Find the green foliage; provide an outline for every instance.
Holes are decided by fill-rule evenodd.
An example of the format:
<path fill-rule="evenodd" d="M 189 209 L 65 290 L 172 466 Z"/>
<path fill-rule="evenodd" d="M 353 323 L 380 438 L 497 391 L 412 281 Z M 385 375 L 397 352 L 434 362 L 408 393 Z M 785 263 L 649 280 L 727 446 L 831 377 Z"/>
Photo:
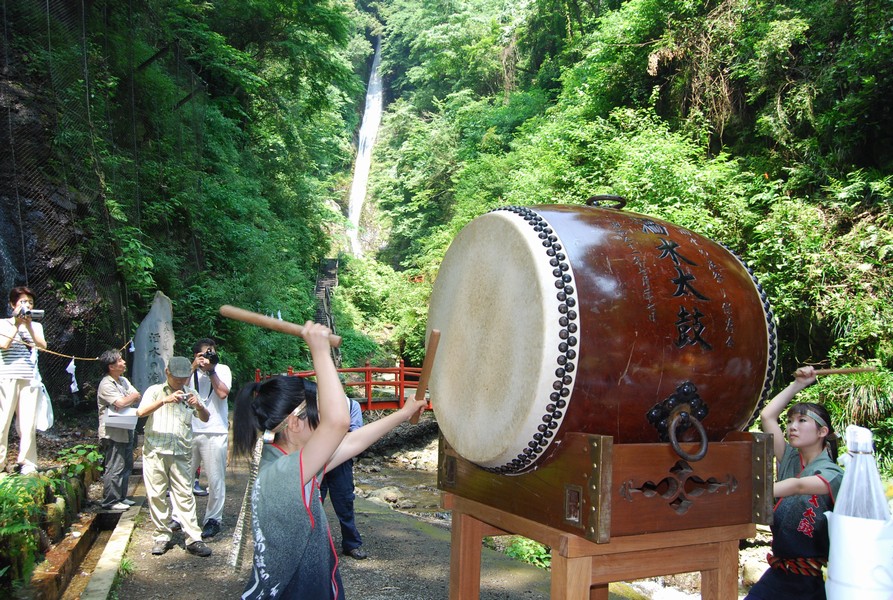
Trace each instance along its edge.
<path fill-rule="evenodd" d="M 458 5 L 451 2 L 414 2 L 410 0 L 394 0 L 380 3 L 386 23 L 387 44 L 383 47 L 382 72 L 388 77 L 395 92 L 421 110 L 428 110 L 452 93 L 469 90 L 476 94 L 488 95 L 511 91 L 515 84 L 513 57 L 504 51 L 503 44 L 511 41 L 511 31 L 515 25 L 516 5 L 498 0 L 469 0 Z"/>
<path fill-rule="evenodd" d="M 34 568 L 38 541 L 38 522 L 45 500 L 47 480 L 40 476 L 7 476 L 0 479 L 0 549 L 0 567 L 3 571 L 0 580 L 4 584 L 27 580 Z"/>
<path fill-rule="evenodd" d="M 893 478 L 893 417 L 889 417 L 875 425 L 872 429 L 875 451 L 878 462 L 878 467 L 884 479 L 889 479 Z"/>
<path fill-rule="evenodd" d="M 334 291 L 336 324 L 353 329 L 362 329 L 369 334 L 361 338 L 355 334 L 349 336 L 342 345 L 342 363 L 346 366 L 361 366 L 368 359 L 373 365 L 392 366 L 401 357 L 407 359 L 410 364 L 420 365 L 424 357 L 424 330 L 427 313 L 427 296 L 430 292 L 430 286 L 418 278 L 410 278 L 407 272 L 396 272 L 385 264 L 366 259 L 356 259 L 348 257 L 342 259 L 338 286 Z"/>
<path fill-rule="evenodd" d="M 68 448 L 65 448 L 57 452 L 57 458 L 62 463 L 65 475 L 68 477 L 77 477 L 81 475 L 86 471 L 93 470 L 98 471 L 102 470 L 101 462 L 103 457 L 96 445 L 92 444 L 79 444 Z"/>
<path fill-rule="evenodd" d="M 129 290 L 140 296 L 146 296 L 156 289 L 156 285 L 152 272 L 155 266 L 151 254 L 148 249 L 140 240 L 141 235 L 135 228 L 125 227 L 113 231 L 113 236 L 118 240 L 120 253 L 115 259 L 120 272 L 124 279 Z"/>
<path fill-rule="evenodd" d="M 67 500 L 66 526 L 76 517 L 74 506 L 77 493 L 81 493 L 72 482 L 81 479 L 85 471 L 102 469 L 99 464 L 102 458 L 94 445 L 84 444 L 64 449 L 57 454 L 63 464 L 61 468 L 28 475 L 0 475 L 0 590 L 15 588 L 28 581 L 31 576 L 39 554 L 40 530 L 47 518 L 47 505 L 54 502 L 58 496 Z"/>
<path fill-rule="evenodd" d="M 138 321 L 159 289 L 173 300 L 177 345 L 186 349 L 199 337 L 216 336 L 238 380 L 251 378 L 254 368 L 278 370 L 310 361 L 300 341 L 224 321 L 216 312 L 221 304 L 235 304 L 301 322 L 313 316 L 316 300 L 312 297 L 317 261 L 330 252 L 329 224 L 345 221 L 338 208 L 337 176 L 352 163 L 351 135 L 358 121 L 356 106 L 362 87 L 354 71 L 364 69 L 371 47 L 364 37 L 364 26 L 375 24 L 344 0 L 286 3 L 263 0 L 196 3 L 180 0 L 152 0 L 123 11 L 107 0 L 85 5 L 85 27 L 73 35 L 53 29 L 52 56 L 40 36 L 16 36 L 17 49 L 34 61 L 34 72 L 58 98 L 54 154 L 47 167 L 47 177 L 80 188 L 72 173 L 87 172 L 99 181 L 105 219 L 87 228 L 85 245 L 108 254 L 126 286 L 126 301 Z M 71 81 L 51 75 L 48 64 L 89 76 Z M 90 163 L 73 172 L 66 163 L 74 157 Z M 15 3 L 14 12 L 30 10 L 33 3 Z M 81 118 L 87 97 L 94 117 Z"/>
<path fill-rule="evenodd" d="M 505 554 L 511 557 L 533 565 L 543 569 L 549 569 L 551 562 L 551 549 L 533 540 L 519 536 L 515 536 L 505 550 Z"/>
<path fill-rule="evenodd" d="M 136 568 L 135 562 L 129 557 L 123 557 L 118 567 L 117 574 L 118 577 L 124 578 L 130 575 L 135 572 Z"/>
<path fill-rule="evenodd" d="M 371 191 L 389 238 L 379 257 L 423 282 L 404 298 L 424 305 L 441 260 L 453 237 L 470 219 L 505 204 L 580 203 L 595 193 L 619 194 L 629 199 L 627 209 L 662 217 L 728 245 L 752 267 L 769 297 L 779 326 L 780 372 L 789 372 L 805 361 L 837 366 L 873 364 L 881 368 L 875 376 L 833 379 L 821 392 L 837 423 L 883 424 L 892 415 L 890 371 L 893 367 L 892 290 L 893 219 L 889 98 L 893 85 L 889 20 L 893 5 L 878 6 L 858 0 L 848 6 L 826 0 L 787 0 L 781 4 L 734 0 L 706 4 L 677 0 L 633 0 L 623 3 L 598 3 L 598 11 L 578 11 L 580 4 L 537 0 L 511 10 L 494 6 L 475 20 L 502 19 L 504 33 L 493 42 L 522 74 L 520 88 L 498 92 L 467 84 L 447 63 L 457 54 L 431 55 L 437 44 L 461 44 L 451 24 L 467 22 L 466 12 L 486 8 L 475 3 L 421 6 L 404 0 L 387 3 L 389 68 L 398 99 L 390 105 L 379 139 Z M 423 311 L 406 308 L 395 332 L 408 349 L 419 348 L 426 327 Z M 485 59 L 466 68 L 471 73 L 487 64 Z M 471 62 L 484 54 L 463 55 Z"/>
<path fill-rule="evenodd" d="M 272 371 L 310 365 L 301 342 L 221 319 L 215 310 L 226 302 L 301 323 L 314 313 L 313 283 L 319 258 L 330 255 L 335 231 L 343 226 L 344 180 L 351 164 L 360 85 L 372 47 L 366 33 L 384 31 L 383 66 L 390 102 L 376 148 L 369 197 L 385 243 L 374 260 L 345 260 L 334 303 L 347 361 L 421 361 L 429 295 L 442 258 L 456 232 L 481 213 L 503 204 L 580 203 L 595 193 L 623 194 L 632 210 L 665 218 L 730 246 L 753 268 L 775 307 L 783 373 L 804 361 L 880 367 L 880 373 L 826 388 L 835 419 L 884 424 L 891 414 L 889 372 L 893 369 L 891 172 L 893 71 L 893 4 L 858 1 L 639 0 L 587 3 L 550 0 L 385 1 L 367 4 L 374 17 L 343 0 L 305 2 L 152 0 L 127 12 L 101 0 L 91 3 L 85 39 L 52 29 L 53 49 L 25 35 L 10 41 L 30 77 L 52 83 L 47 65 L 64 65 L 91 76 L 54 86 L 54 109 L 62 116 L 94 97 L 92 122 L 60 118 L 46 176 L 77 189 L 82 182 L 69 178 L 66 160 L 75 155 L 99 181 L 106 222 L 85 224 L 114 242 L 114 262 L 126 284 L 132 311 L 140 315 L 158 288 L 173 299 L 178 346 L 212 334 L 238 378 L 249 379 L 254 368 Z M 15 19 L 33 5 L 13 2 L 8 8 Z"/>
<path fill-rule="evenodd" d="M 828 357 L 833 364 L 857 364 L 867 358 L 874 358 L 880 366 L 891 367 L 893 331 L 888 317 L 893 306 L 886 291 L 893 285 L 893 272 L 884 258 L 889 254 L 893 234 L 873 188 L 889 198 L 889 178 L 876 182 L 867 181 L 863 173 L 857 172 L 840 181 L 833 180 L 828 188 L 829 197 L 824 206 L 803 199 L 783 197 L 771 198 L 769 211 L 750 239 L 749 257 L 753 266 L 763 273 L 761 280 L 769 293 L 781 324 L 782 337 L 797 355 Z"/>

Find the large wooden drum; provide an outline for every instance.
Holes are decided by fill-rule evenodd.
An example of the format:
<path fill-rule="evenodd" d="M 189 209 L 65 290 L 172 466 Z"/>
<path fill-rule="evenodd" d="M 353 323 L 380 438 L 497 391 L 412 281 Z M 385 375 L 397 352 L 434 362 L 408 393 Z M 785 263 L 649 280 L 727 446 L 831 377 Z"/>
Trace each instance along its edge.
<path fill-rule="evenodd" d="M 728 432 L 745 428 L 770 389 L 775 367 L 775 332 L 770 306 L 753 275 L 732 252 L 710 240 L 662 220 L 615 209 L 570 205 L 501 208 L 472 220 L 457 236 L 448 249 L 435 282 L 428 315 L 428 329 L 440 329 L 441 338 L 430 381 L 432 403 L 444 438 L 463 458 L 498 473 L 519 474 L 540 467 L 559 451 L 564 431 L 614 436 L 614 443 L 671 442 L 683 458 L 700 459 L 711 441 L 721 440 Z M 698 442 L 701 453 L 695 457 L 682 448 Z"/>

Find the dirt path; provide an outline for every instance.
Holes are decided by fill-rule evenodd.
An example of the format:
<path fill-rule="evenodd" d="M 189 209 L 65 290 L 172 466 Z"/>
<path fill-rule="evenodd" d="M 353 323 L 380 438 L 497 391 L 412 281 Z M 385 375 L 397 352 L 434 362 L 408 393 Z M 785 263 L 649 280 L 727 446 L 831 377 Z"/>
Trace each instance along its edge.
<path fill-rule="evenodd" d="M 412 517 L 387 505 L 364 498 L 356 498 L 356 518 L 369 558 L 363 561 L 342 558 L 341 571 L 348 600 L 420 599 L 429 600 L 448 598 L 450 554 L 449 518 L 438 507 L 439 494 L 435 488 L 437 456 L 436 442 L 437 430 L 435 422 L 425 419 L 419 426 L 400 425 L 363 455 L 356 469 L 356 481 L 362 495 L 392 485 L 402 488 L 417 515 Z M 219 599 L 239 597 L 248 577 L 250 553 L 246 555 L 245 566 L 236 574 L 228 564 L 233 531 L 247 481 L 247 466 L 237 463 L 228 470 L 223 532 L 208 542 L 214 554 L 207 558 L 197 558 L 184 551 L 182 533 L 175 537 L 176 546 L 160 557 L 151 555 L 153 526 L 144 505 L 136 519 L 137 524 L 122 562 L 130 572 L 121 582 L 117 597 L 123 600 L 172 598 Z M 485 548 L 482 557 L 481 599 L 488 600 L 545 600 L 549 598 L 549 573 Z M 617 596 L 612 585 L 612 600 L 624 597 L 669 600 L 698 597 L 697 575 L 692 574 L 649 580 L 650 589 L 628 596 Z M 49 463 L 56 449 L 82 443 L 94 443 L 96 429 L 80 426 L 55 430 L 54 434 L 39 437 L 41 463 Z M 337 547 L 340 542 L 338 527 L 330 503 L 325 503 Z M 203 515 L 207 498 L 197 498 L 198 517 Z M 140 475 L 133 478 L 136 494 L 143 494 Z M 766 549 L 755 548 L 744 551 L 759 554 L 759 566 Z"/>
<path fill-rule="evenodd" d="M 417 519 L 370 500 L 357 498 L 356 517 L 369 558 L 363 561 L 341 558 L 341 570 L 347 597 L 351 600 L 419 599 L 447 598 L 449 589 L 450 535 L 448 528 Z M 222 599 L 239 597 L 248 576 L 248 564 L 235 574 L 228 564 L 233 530 L 247 477 L 246 468 L 238 466 L 229 470 L 227 482 L 228 491 L 224 514 L 225 529 L 208 543 L 214 553 L 208 558 L 196 558 L 184 551 L 182 533 L 174 540 L 179 544 L 162 556 L 151 555 L 153 529 L 147 508 L 143 508 L 126 555 L 133 568 L 132 572 L 120 585 L 118 597 L 124 599 L 158 600 L 168 598 Z M 546 600 L 549 596 L 548 573 L 509 558 L 502 554 L 484 549 L 481 598 L 487 600 Z M 337 521 L 326 502 L 330 523 L 335 523 L 333 534 L 338 545 Z M 199 514 L 203 512 L 206 498 L 198 498 Z"/>

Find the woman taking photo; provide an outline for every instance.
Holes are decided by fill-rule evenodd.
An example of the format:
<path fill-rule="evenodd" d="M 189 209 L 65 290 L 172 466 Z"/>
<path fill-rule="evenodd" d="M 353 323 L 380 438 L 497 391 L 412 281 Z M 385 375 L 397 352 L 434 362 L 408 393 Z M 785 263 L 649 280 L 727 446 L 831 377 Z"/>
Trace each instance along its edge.
<path fill-rule="evenodd" d="M 28 287 L 15 287 L 9 293 L 9 303 L 12 316 L 0 321 L 0 422 L 2 429 L 0 436 L 0 471 L 6 467 L 8 447 L 8 436 L 14 412 L 17 416 L 17 426 L 20 433 L 20 446 L 17 461 L 21 474 L 35 473 L 37 466 L 36 426 L 38 396 L 42 390 L 37 369 L 38 349 L 46 349 L 47 345 L 41 323 L 31 320 L 36 297 Z"/>

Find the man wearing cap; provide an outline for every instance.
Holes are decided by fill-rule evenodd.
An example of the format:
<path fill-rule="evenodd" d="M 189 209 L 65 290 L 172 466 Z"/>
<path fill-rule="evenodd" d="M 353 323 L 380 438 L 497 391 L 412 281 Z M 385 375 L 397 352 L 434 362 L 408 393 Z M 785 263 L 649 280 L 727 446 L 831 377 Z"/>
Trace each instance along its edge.
<path fill-rule="evenodd" d="M 162 555 L 170 548 L 172 532 L 168 524 L 171 518 L 171 507 L 167 500 L 169 491 L 173 508 L 182 520 L 182 528 L 187 537 L 186 550 L 192 554 L 203 557 L 211 555 L 211 550 L 201 539 L 201 531 L 197 522 L 195 501 L 192 491 L 193 478 L 190 469 L 192 453 L 192 416 L 206 422 L 210 413 L 200 401 L 195 390 L 187 386 L 192 372 L 192 362 L 184 357 L 172 357 L 165 370 L 166 382 L 150 386 L 144 393 L 137 410 L 138 417 L 148 417 L 144 427 L 143 476 L 152 521 L 155 526 L 153 555 Z"/>

